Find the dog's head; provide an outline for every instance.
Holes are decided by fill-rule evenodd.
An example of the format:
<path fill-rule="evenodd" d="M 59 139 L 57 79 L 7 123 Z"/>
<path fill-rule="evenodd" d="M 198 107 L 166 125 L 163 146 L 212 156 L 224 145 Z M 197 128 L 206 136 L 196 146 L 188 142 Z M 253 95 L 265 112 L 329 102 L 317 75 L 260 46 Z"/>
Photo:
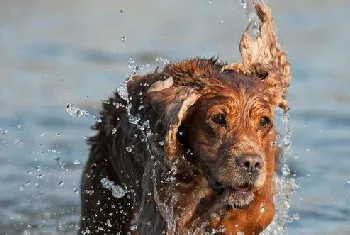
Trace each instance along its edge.
<path fill-rule="evenodd" d="M 276 76 L 263 79 L 239 74 L 232 71 L 219 72 L 208 80 L 212 85 L 206 85 L 201 89 L 188 86 L 174 86 L 172 78 L 154 84 L 149 90 L 150 98 L 154 108 L 161 114 L 161 118 L 167 127 L 166 144 L 167 160 L 175 160 L 178 156 L 180 150 L 186 149 L 180 154 L 186 154 L 186 150 L 190 150 L 187 158 L 201 169 L 209 184 L 227 203 L 235 207 L 247 206 L 254 198 L 254 192 L 264 186 L 268 172 L 273 172 L 275 168 L 274 156 L 275 148 L 274 110 L 278 103 L 281 90 L 276 86 L 270 86 L 282 78 Z M 264 79 L 277 79 L 269 82 Z"/>

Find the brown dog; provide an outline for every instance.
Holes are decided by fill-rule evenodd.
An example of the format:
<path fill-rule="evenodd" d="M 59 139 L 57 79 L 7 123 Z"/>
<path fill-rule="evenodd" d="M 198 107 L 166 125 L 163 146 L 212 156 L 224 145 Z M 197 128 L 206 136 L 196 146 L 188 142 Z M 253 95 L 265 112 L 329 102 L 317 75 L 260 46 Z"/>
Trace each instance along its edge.
<path fill-rule="evenodd" d="M 132 78 L 127 84 L 127 94 L 121 90 L 103 104 L 102 122 L 96 124 L 97 135 L 90 139 L 91 151 L 86 167 L 82 175 L 82 185 L 81 200 L 82 205 L 81 234 L 181 234 L 236 234 L 242 231 L 245 235 L 258 234 L 273 220 L 274 210 L 273 202 L 276 148 L 274 144 L 276 133 L 274 127 L 274 110 L 277 105 L 287 110 L 286 89 L 289 85 L 289 65 L 284 54 L 275 39 L 271 11 L 259 2 L 255 8 L 261 20 L 260 35 L 255 39 L 251 39 L 248 34 L 248 28 L 243 35 L 240 46 L 243 61 L 239 64 L 225 66 L 212 59 L 193 59 L 166 66 L 162 72 Z"/>

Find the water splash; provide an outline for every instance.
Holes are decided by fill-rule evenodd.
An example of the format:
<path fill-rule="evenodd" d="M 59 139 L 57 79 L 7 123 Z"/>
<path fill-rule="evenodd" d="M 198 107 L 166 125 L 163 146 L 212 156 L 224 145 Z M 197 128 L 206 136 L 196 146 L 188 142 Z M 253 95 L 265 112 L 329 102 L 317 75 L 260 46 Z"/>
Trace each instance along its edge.
<path fill-rule="evenodd" d="M 85 110 L 74 107 L 74 105 L 69 103 L 68 103 L 66 107 L 66 112 L 70 115 L 76 117 L 89 116 L 89 113 Z"/>
<path fill-rule="evenodd" d="M 153 149 L 149 144 L 153 142 L 149 140 L 155 136 L 151 129 L 149 120 L 143 120 L 137 115 L 133 115 L 131 112 L 132 104 L 131 102 L 133 98 L 128 92 L 127 87 L 127 83 L 132 80 L 134 76 L 138 75 L 143 69 L 149 67 L 149 64 L 143 65 L 136 65 L 134 60 L 130 61 L 129 59 L 129 71 L 128 73 L 129 79 L 121 84 L 117 89 L 117 91 L 121 98 L 126 101 L 126 106 L 119 103 L 114 104 L 116 108 L 121 107 L 121 106 L 125 108 L 129 122 L 135 125 L 141 134 L 141 141 L 146 144 L 146 151 L 149 153 L 150 157 L 145 166 L 145 171 L 144 175 L 143 184 L 148 185 L 148 189 L 146 194 L 142 195 L 142 198 L 139 210 L 134 216 L 131 226 L 135 229 L 140 226 L 151 226 L 150 221 L 145 221 L 141 218 L 145 208 L 147 208 L 148 200 L 149 196 L 152 196 L 152 192 L 154 193 L 153 197 L 157 197 L 157 192 L 156 185 L 160 182 L 156 182 L 156 177 L 155 173 L 158 166 L 159 160 L 155 156 L 156 154 L 151 150 Z M 166 220 L 170 229 L 175 232 L 176 228 L 176 221 L 173 217 L 173 208 L 171 203 L 168 205 L 164 205 L 167 211 L 166 216 Z M 159 57 L 155 60 L 162 65 L 166 65 L 170 63 L 170 61 L 164 58 Z M 133 145 L 125 147 L 126 151 L 130 153 L 133 151 L 134 146 Z M 143 86 L 148 86 L 150 85 L 144 82 Z M 132 192 L 132 189 L 128 189 L 127 192 Z M 142 92 L 138 94 L 142 97 Z M 159 145 L 164 147 L 164 143 Z M 143 108 L 142 104 L 139 109 Z M 112 128 L 112 132 L 116 133 Z"/>
<path fill-rule="evenodd" d="M 281 169 L 282 173 L 281 177 L 276 175 L 276 193 L 274 197 L 275 207 L 275 215 L 272 223 L 260 234 L 265 235 L 287 235 L 286 223 L 292 222 L 299 219 L 301 217 L 297 214 L 290 217 L 288 213 L 291 205 L 291 199 L 293 194 L 297 188 L 297 183 L 295 179 L 291 177 L 289 168 L 288 163 L 288 158 L 291 154 L 291 130 L 289 112 L 283 112 L 282 118 L 282 122 L 285 128 L 285 131 L 282 142 L 283 153 Z"/>
<path fill-rule="evenodd" d="M 161 57 L 157 57 L 156 59 L 156 63 L 157 62 L 164 65 L 170 64 L 170 60 L 166 58 Z"/>
<path fill-rule="evenodd" d="M 251 25 L 250 30 L 250 34 L 255 37 L 259 35 L 259 28 L 260 20 L 255 10 L 255 4 L 257 0 L 240 0 L 240 2 L 243 7 L 246 11 L 247 18 Z M 267 5 L 268 1 L 266 0 L 258 0 L 266 5 Z"/>
<path fill-rule="evenodd" d="M 144 69 L 149 68 L 151 65 L 147 63 L 145 64 L 137 64 L 134 58 L 133 57 L 129 57 L 128 60 L 129 64 L 128 67 L 129 69 L 127 75 L 130 78 L 128 79 L 132 79 L 132 77 L 137 75 L 141 73 Z"/>
<path fill-rule="evenodd" d="M 70 115 L 74 117 L 89 117 L 89 116 L 94 118 L 97 122 L 101 122 L 101 119 L 98 118 L 87 111 L 86 110 L 75 107 L 73 104 L 69 103 L 66 106 L 66 112 Z"/>

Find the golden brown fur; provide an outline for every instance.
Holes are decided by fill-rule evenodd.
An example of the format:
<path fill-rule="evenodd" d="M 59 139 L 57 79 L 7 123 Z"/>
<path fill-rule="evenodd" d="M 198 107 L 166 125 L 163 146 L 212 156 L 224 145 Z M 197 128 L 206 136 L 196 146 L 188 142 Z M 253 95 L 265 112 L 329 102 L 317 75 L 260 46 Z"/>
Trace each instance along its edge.
<path fill-rule="evenodd" d="M 276 148 L 274 144 L 276 135 L 273 123 L 275 106 L 279 106 L 286 109 L 286 89 L 289 84 L 289 64 L 274 37 L 271 12 L 260 3 L 255 6 L 262 21 L 261 28 L 261 37 L 250 39 L 247 34 L 243 36 L 240 47 L 243 60 L 241 64 L 224 65 L 213 59 L 206 60 L 197 58 L 166 66 L 162 72 L 132 78 L 127 84 L 128 98 L 118 93 L 103 104 L 102 121 L 96 124 L 97 134 L 90 139 L 91 151 L 86 167 L 82 175 L 82 187 L 81 200 L 82 206 L 81 233 L 100 234 L 138 234 L 142 235 L 161 234 L 201 234 L 218 231 L 222 234 L 236 234 L 241 231 L 246 235 L 259 234 L 273 219 L 274 211 L 273 203 Z M 105 178 L 124 188 L 127 193 L 121 197 L 113 196 L 111 190 L 101 184 Z"/>

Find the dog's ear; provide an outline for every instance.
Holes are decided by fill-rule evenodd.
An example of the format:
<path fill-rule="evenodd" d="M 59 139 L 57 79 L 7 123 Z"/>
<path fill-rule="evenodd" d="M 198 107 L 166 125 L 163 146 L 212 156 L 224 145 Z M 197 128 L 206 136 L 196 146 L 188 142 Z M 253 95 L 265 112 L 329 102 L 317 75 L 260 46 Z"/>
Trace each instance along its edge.
<path fill-rule="evenodd" d="M 242 58 L 242 63 L 234 63 L 223 68 L 223 70 L 232 70 L 236 72 L 251 76 L 255 76 L 263 80 L 266 88 L 273 98 L 273 102 L 285 110 L 288 109 L 286 98 L 286 90 L 290 83 L 290 65 L 287 60 L 286 55 L 282 50 L 280 45 L 278 44 L 274 30 L 274 24 L 271 10 L 262 3 L 258 1 L 255 6 L 257 14 L 260 19 L 259 34 L 256 38 L 252 38 L 249 34 L 249 24 L 242 36 L 240 44 L 240 51 Z"/>
<path fill-rule="evenodd" d="M 185 119 L 188 111 L 202 95 L 202 92 L 199 91 L 192 87 L 184 86 L 173 86 L 173 80 L 171 77 L 163 81 L 159 81 L 153 84 L 148 91 L 149 100 L 152 106 L 155 110 L 159 116 L 162 122 L 167 129 L 165 139 L 165 150 L 169 160 L 173 160 L 176 158 L 179 146 L 177 135 L 178 133 L 178 129 L 182 123 Z"/>

